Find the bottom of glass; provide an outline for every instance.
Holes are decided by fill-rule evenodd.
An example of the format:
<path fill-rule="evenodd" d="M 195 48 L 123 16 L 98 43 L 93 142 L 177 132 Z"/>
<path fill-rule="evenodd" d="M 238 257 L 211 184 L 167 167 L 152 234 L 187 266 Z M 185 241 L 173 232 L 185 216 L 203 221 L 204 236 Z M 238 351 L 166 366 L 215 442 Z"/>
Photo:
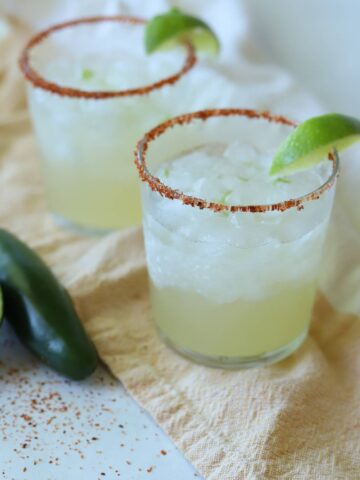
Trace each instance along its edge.
<path fill-rule="evenodd" d="M 58 226 L 78 235 L 87 236 L 102 236 L 110 233 L 115 231 L 114 229 L 110 229 L 94 227 L 86 226 L 79 224 L 52 212 L 52 216 L 55 222 Z"/>
<path fill-rule="evenodd" d="M 266 365 L 278 362 L 288 357 L 298 349 L 307 337 L 308 331 L 306 330 L 299 336 L 291 342 L 280 348 L 274 351 L 255 356 L 249 356 L 245 357 L 241 356 L 236 357 L 218 356 L 210 356 L 189 350 L 173 342 L 168 336 L 158 329 L 159 335 L 166 345 L 182 356 L 193 361 L 193 362 L 213 368 L 232 369 L 239 369 L 260 367 Z"/>

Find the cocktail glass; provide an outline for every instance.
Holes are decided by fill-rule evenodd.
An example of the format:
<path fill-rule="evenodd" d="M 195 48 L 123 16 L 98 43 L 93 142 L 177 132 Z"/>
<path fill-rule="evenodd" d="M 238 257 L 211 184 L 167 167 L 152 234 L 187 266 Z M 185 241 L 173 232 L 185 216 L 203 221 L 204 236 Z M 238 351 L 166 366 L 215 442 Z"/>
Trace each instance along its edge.
<path fill-rule="evenodd" d="M 138 144 L 135 161 L 142 181 L 143 222 L 153 315 L 161 338 L 172 348 L 193 360 L 210 366 L 232 368 L 263 365 L 285 358 L 299 347 L 307 336 L 315 296 L 322 250 L 333 201 L 338 170 L 338 156 L 334 150 L 316 171 L 298 173 L 290 179 L 270 179 L 268 169 L 249 180 L 244 177 L 264 155 L 271 155 L 296 124 L 286 118 L 249 110 L 223 109 L 198 112 L 174 118 L 149 131 Z M 215 198 L 219 198 L 218 184 L 227 176 L 234 190 L 239 186 L 239 195 L 246 189 L 246 195 L 254 200 L 249 204 L 228 204 L 224 199 L 216 201 L 211 197 L 212 189 L 217 191 Z M 240 142 L 239 149 L 251 150 L 252 158 L 242 163 L 246 172 L 240 171 L 233 178 L 226 174 L 236 156 L 236 142 Z M 193 189 L 202 189 L 210 171 L 219 173 L 210 187 L 210 198 L 194 196 Z M 207 151 L 213 156 L 210 167 L 201 158 Z M 281 201 L 262 201 L 280 193 L 285 192 Z M 232 144 L 231 155 L 226 158 L 220 153 Z M 178 187 L 179 176 L 188 186 L 185 192 Z M 184 157 L 191 159 L 180 167 L 178 161 Z M 263 191 L 261 184 L 271 193 L 268 198 Z M 195 152 L 197 156 L 186 157 L 189 153 Z"/>
<path fill-rule="evenodd" d="M 117 16 L 78 19 L 54 26 L 32 38 L 22 53 L 20 65 L 27 81 L 29 106 L 41 153 L 48 204 L 51 212 L 61 224 L 84 233 L 95 233 L 140 224 L 141 218 L 140 196 L 132 159 L 133 146 L 138 138 L 147 130 L 170 116 L 172 106 L 176 101 L 176 90 L 196 61 L 192 47 L 186 44 L 172 51 L 146 56 L 143 43 L 144 20 L 133 17 Z"/>

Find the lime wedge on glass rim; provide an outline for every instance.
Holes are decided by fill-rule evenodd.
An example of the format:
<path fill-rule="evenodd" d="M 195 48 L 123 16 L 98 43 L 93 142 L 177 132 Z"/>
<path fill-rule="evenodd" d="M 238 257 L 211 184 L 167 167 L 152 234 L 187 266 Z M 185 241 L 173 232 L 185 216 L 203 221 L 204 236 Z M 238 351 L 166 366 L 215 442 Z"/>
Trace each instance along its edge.
<path fill-rule="evenodd" d="M 325 156 L 334 149 L 340 151 L 345 149 L 354 143 L 360 140 L 360 120 L 349 116 L 334 113 L 311 118 L 300 124 L 285 140 L 280 146 L 274 156 L 270 171 L 270 175 L 278 175 L 289 174 L 309 168 L 322 161 Z"/>
<path fill-rule="evenodd" d="M 211 28 L 202 20 L 186 14 L 175 8 L 173 8 L 167 13 L 156 16 L 149 20 L 145 29 L 145 47 L 148 54 L 160 49 L 168 49 L 181 42 L 188 42 L 192 44 L 196 50 L 217 55 L 220 49 L 220 45 L 217 37 Z"/>

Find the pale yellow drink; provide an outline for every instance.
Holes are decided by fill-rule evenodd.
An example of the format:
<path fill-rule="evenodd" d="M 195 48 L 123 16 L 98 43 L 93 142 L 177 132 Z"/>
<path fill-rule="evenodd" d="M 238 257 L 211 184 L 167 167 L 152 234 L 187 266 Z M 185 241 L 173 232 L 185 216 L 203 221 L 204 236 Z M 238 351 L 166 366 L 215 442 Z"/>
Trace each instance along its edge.
<path fill-rule="evenodd" d="M 100 232 L 139 224 L 141 220 L 140 195 L 133 160 L 133 150 L 138 139 L 145 131 L 169 116 L 176 101 L 176 88 L 185 80 L 179 77 L 173 82 L 165 82 L 161 88 L 155 88 L 153 84 L 180 73 L 190 52 L 184 47 L 150 56 L 146 55 L 143 42 L 144 25 L 120 20 L 89 22 L 85 20 L 79 24 L 62 26 L 30 49 L 28 64 L 48 85 L 30 81 L 28 85 L 29 104 L 40 150 L 49 209 L 60 223 L 83 232 Z"/>
<path fill-rule="evenodd" d="M 152 124 L 146 109 L 142 110 L 145 118 L 140 121 L 135 118 L 127 123 L 127 106 L 124 99 L 96 100 L 70 100 L 71 103 L 79 104 L 69 111 L 70 107 L 64 109 L 65 98 L 51 97 L 47 100 L 40 101 L 42 96 L 48 97 L 51 95 L 32 88 L 29 94 L 30 105 L 41 153 L 44 178 L 49 208 L 58 220 L 84 230 L 101 231 L 141 224 L 140 194 L 132 159 L 132 149 L 138 134 L 144 126 Z M 137 99 L 137 107 L 142 108 L 142 99 Z"/>
<path fill-rule="evenodd" d="M 157 288 L 152 282 L 151 287 L 151 298 L 154 314 L 159 328 L 163 335 L 185 351 L 192 351 L 205 356 L 216 357 L 254 357 L 276 351 L 298 339 L 302 341 L 307 331 L 314 300 L 315 288 L 314 281 L 302 286 L 291 288 L 285 286 L 281 292 L 262 300 L 254 301 L 238 300 L 234 302 L 218 304 L 196 293 L 173 288 Z"/>
<path fill-rule="evenodd" d="M 231 367 L 258 365 L 278 360 L 292 353 L 305 339 L 309 327 L 316 289 L 320 258 L 333 199 L 334 188 L 316 195 L 317 199 L 301 202 L 301 208 L 276 209 L 260 213 L 242 212 L 215 212 L 207 208 L 202 209 L 160 195 L 145 183 L 143 188 L 144 230 L 153 314 L 160 334 L 165 341 L 184 355 L 208 365 Z M 320 188 L 331 177 L 334 166 L 329 160 L 309 170 L 278 179 L 269 178 L 269 170 L 275 149 L 291 128 L 262 121 L 227 117 L 176 127 L 150 145 L 148 152 L 149 162 L 156 177 L 173 189 L 198 198 L 226 205 L 256 205 L 273 204 L 300 197 Z M 184 148 L 184 140 L 187 135 L 189 148 Z"/>

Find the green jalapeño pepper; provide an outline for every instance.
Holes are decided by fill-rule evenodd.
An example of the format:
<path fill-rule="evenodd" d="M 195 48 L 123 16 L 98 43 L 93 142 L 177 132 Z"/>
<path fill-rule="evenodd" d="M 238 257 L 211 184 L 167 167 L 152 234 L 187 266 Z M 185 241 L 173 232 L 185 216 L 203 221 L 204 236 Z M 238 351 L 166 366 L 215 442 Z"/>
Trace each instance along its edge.
<path fill-rule="evenodd" d="M 0 325 L 2 324 L 3 320 L 3 315 L 4 311 L 3 306 L 3 295 L 2 290 L 0 285 Z"/>
<path fill-rule="evenodd" d="M 98 359 L 96 350 L 86 333 L 76 312 L 70 297 L 66 290 L 61 286 L 53 274 L 40 257 L 20 240 L 5 230 L 0 229 L 0 282 L 3 292 L 4 316 L 10 323 L 21 341 L 39 358 L 56 371 L 72 379 L 79 380 L 86 378 L 96 369 Z"/>

